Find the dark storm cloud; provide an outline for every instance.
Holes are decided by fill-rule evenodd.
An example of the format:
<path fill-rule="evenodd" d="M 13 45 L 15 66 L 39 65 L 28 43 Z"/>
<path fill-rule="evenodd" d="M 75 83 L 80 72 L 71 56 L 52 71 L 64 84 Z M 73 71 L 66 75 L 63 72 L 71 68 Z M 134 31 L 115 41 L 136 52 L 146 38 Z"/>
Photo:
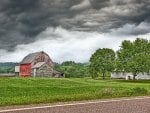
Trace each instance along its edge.
<path fill-rule="evenodd" d="M 125 32 L 121 31 L 121 33 L 128 34 L 148 33 L 149 27 L 145 23 L 150 24 L 150 0 L 123 0 L 125 1 L 117 0 L 0 0 L 0 49 L 10 50 L 14 49 L 16 45 L 20 44 L 24 44 L 33 42 L 36 40 L 36 36 L 47 28 L 50 27 L 54 27 L 61 26 L 67 29 L 81 31 L 97 31 L 101 33 L 108 32 L 116 29 L 120 29 L 122 27 L 127 24 L 134 26 L 133 32 L 127 28 Z"/>
<path fill-rule="evenodd" d="M 0 0 L 0 49 L 5 49 L 10 50 L 14 49 L 15 46 L 19 44 L 24 44 L 35 41 L 36 40 L 34 37 L 49 26 L 51 26 L 55 27 L 59 25 L 60 25 L 59 20 L 62 18 L 69 18 L 71 15 L 70 11 L 69 13 L 69 8 L 73 5 L 77 3 L 79 3 L 80 0 L 76 0 L 72 1 L 68 0 Z"/>

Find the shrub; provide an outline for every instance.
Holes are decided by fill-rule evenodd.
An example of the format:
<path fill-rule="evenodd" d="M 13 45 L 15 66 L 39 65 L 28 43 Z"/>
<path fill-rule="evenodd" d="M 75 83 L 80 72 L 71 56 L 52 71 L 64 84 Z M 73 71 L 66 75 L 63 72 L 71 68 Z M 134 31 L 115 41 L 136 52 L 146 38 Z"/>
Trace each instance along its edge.
<path fill-rule="evenodd" d="M 141 94 L 147 94 L 148 92 L 148 90 L 144 88 L 137 87 L 132 89 L 134 93 L 138 94 L 136 95 Z"/>

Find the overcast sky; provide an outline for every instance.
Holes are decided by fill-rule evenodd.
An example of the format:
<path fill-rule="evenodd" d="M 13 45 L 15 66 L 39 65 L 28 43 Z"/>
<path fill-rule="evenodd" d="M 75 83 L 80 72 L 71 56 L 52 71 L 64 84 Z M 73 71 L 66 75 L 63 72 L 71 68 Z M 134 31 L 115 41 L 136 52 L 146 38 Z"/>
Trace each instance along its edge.
<path fill-rule="evenodd" d="M 115 50 L 119 48 L 121 41 L 126 40 L 134 40 L 138 37 L 142 37 L 150 40 L 150 1 L 148 0 L 97 0 L 0 0 L 0 62 L 17 62 L 21 61 L 23 57 L 32 52 L 43 51 L 47 52 L 54 62 L 61 62 L 71 60 L 78 62 L 88 62 L 91 55 L 96 49 L 101 48 L 111 48 Z"/>

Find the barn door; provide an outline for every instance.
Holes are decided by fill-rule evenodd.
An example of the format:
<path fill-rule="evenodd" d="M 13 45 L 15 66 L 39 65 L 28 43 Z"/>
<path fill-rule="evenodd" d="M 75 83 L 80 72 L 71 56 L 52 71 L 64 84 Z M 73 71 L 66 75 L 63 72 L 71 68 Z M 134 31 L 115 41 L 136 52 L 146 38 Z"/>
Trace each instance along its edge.
<path fill-rule="evenodd" d="M 26 77 L 31 76 L 31 64 L 22 64 L 20 67 L 20 74 L 22 77 Z"/>

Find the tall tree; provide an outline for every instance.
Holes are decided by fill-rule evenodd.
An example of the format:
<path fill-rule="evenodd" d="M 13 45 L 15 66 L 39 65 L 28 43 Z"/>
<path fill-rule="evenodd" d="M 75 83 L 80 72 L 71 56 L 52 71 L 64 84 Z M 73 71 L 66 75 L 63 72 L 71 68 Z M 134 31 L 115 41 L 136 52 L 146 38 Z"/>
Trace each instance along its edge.
<path fill-rule="evenodd" d="M 103 76 L 103 79 L 105 79 L 105 76 L 107 72 L 110 72 L 114 70 L 115 53 L 112 49 L 105 48 L 101 49 L 99 49 L 91 56 L 90 61 L 90 67 L 89 67 L 91 75 L 92 75 L 92 78 L 94 78 L 98 77 L 98 75 L 100 72 Z"/>
<path fill-rule="evenodd" d="M 150 42 L 148 40 L 144 39 L 137 38 L 135 41 L 131 42 L 132 41 L 126 41 L 128 40 L 123 41 L 120 49 L 117 53 L 117 58 L 116 62 L 117 66 L 117 70 L 122 70 L 126 72 L 130 72 L 134 74 L 133 79 L 135 79 L 135 77 L 136 77 L 138 73 L 143 72 L 143 73 L 145 72 L 149 72 L 150 68 Z"/>

